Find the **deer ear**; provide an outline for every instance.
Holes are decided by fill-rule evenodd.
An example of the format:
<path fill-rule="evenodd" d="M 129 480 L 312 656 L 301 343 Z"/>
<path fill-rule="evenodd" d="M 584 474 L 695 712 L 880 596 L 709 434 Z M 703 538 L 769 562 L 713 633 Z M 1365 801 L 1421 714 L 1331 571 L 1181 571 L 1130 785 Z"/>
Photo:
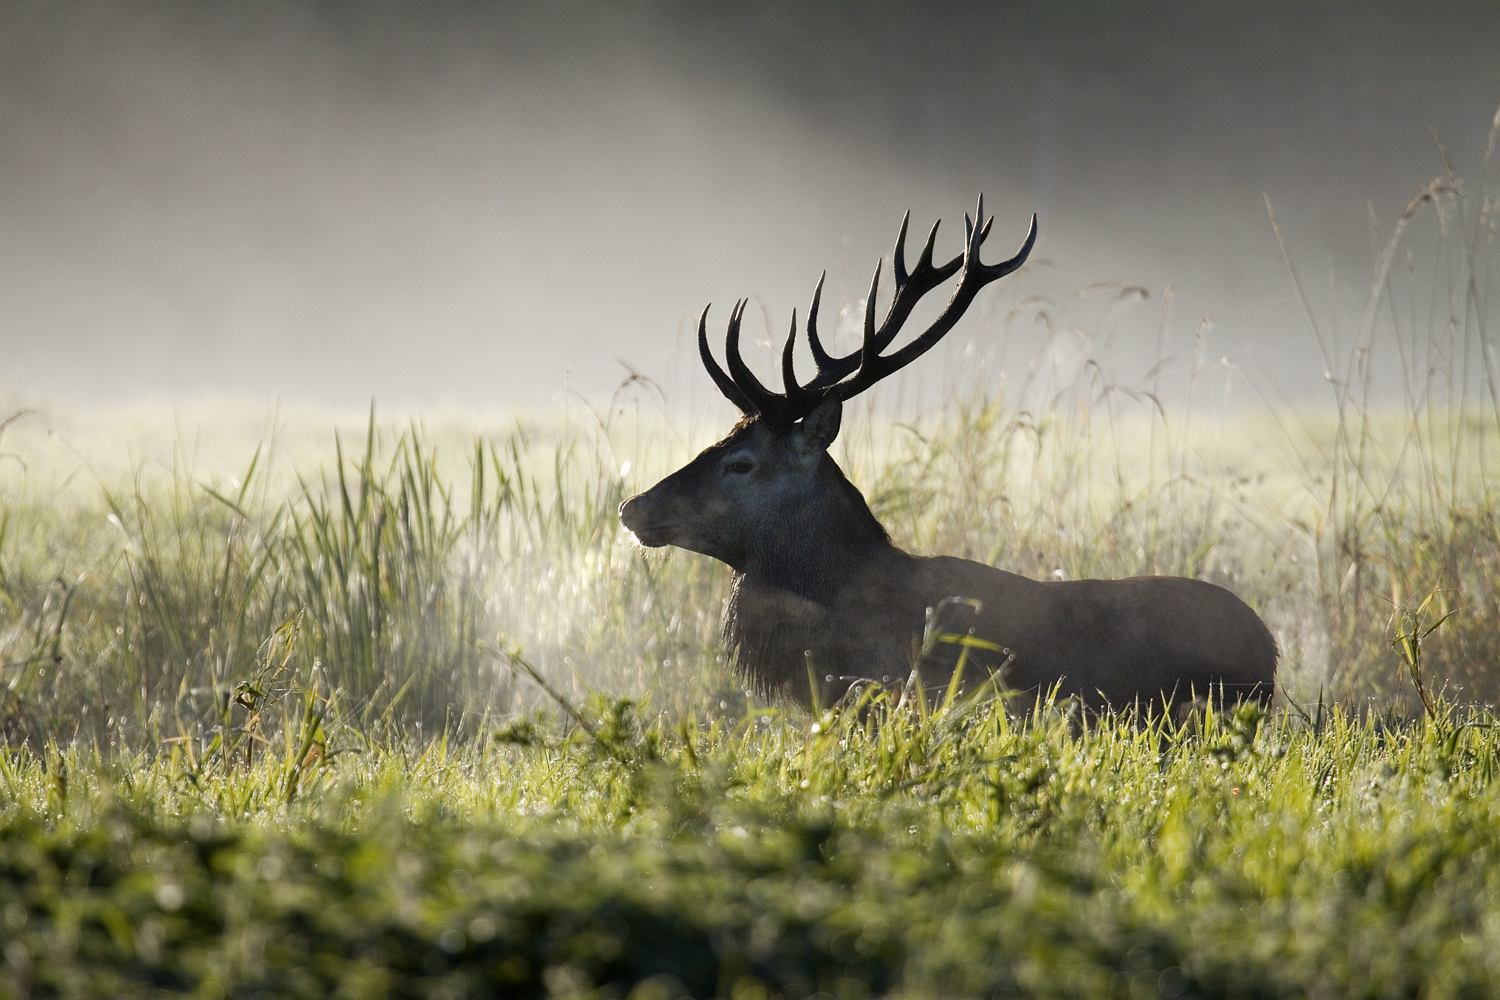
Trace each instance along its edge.
<path fill-rule="evenodd" d="M 835 439 L 840 428 L 842 403 L 838 397 L 830 395 L 795 426 L 793 433 L 795 446 L 800 457 L 807 458 L 819 456 L 825 452 Z"/>

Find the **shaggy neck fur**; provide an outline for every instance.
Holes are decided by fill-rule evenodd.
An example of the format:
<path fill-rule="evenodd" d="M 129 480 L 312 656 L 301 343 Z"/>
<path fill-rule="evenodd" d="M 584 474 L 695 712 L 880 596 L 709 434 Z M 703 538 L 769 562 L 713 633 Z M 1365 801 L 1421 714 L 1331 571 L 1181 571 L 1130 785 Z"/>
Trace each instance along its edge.
<path fill-rule="evenodd" d="M 756 584 L 776 588 L 828 606 L 841 588 L 854 577 L 870 555 L 892 547 L 886 532 L 869 509 L 861 493 L 849 482 L 832 459 L 823 455 L 815 481 L 806 496 L 788 500 L 776 516 L 764 519 L 765 528 L 747 538 L 743 576 Z"/>

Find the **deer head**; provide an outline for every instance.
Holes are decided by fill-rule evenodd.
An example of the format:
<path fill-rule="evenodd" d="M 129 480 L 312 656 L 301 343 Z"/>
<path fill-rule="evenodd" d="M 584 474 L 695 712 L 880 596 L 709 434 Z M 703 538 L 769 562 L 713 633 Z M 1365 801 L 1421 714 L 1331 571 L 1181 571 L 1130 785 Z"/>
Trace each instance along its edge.
<path fill-rule="evenodd" d="M 715 360 L 708 344 L 705 308 L 698 327 L 699 352 L 706 369 L 725 396 L 745 415 L 730 435 L 648 491 L 626 501 L 619 510 L 623 523 L 644 546 L 676 545 L 720 559 L 739 571 L 759 569 L 788 589 L 811 596 L 834 584 L 861 543 L 883 543 L 887 537 L 859 494 L 825 453 L 839 431 L 842 403 L 916 360 L 950 331 L 984 286 L 1019 268 L 1036 242 L 1036 217 L 1017 255 L 993 266 L 980 262 L 980 250 L 994 219 L 984 219 L 982 196 L 974 220 L 965 217 L 965 247 L 958 256 L 938 266 L 932 260 L 938 225 L 934 224 L 915 267 L 908 272 L 904 253 L 909 214 L 903 219 L 893 254 L 895 291 L 882 322 L 876 326 L 876 298 L 881 270 L 878 263 L 868 293 L 862 346 L 847 355 L 834 358 L 823 346 L 816 330 L 823 280 L 817 282 L 807 320 L 807 338 L 818 372 L 805 384 L 798 380 L 792 359 L 798 331 L 795 311 L 782 354 L 783 393 L 769 391 L 745 364 L 738 345 L 746 299 L 736 303 L 729 318 L 726 340 L 727 374 Z M 923 296 L 956 274 L 959 280 L 945 309 L 927 329 L 900 349 L 884 355 Z"/>

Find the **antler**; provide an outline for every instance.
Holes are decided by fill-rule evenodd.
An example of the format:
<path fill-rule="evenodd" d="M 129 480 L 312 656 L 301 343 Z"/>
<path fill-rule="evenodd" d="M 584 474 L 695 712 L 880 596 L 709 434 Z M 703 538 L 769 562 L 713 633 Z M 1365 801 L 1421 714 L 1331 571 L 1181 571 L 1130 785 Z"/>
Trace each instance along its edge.
<path fill-rule="evenodd" d="M 739 350 L 740 323 L 747 300 L 737 302 L 729 321 L 726 340 L 726 357 L 730 372 L 726 374 L 713 358 L 707 342 L 706 308 L 699 322 L 699 350 L 705 367 L 725 396 L 747 415 L 754 415 L 781 431 L 813 411 L 830 394 L 846 401 L 919 358 L 951 330 L 984 286 L 1019 268 L 1034 247 L 1037 231 L 1035 214 L 1020 250 L 1013 258 L 991 266 L 980 262 L 980 250 L 994 219 L 985 220 L 981 194 L 973 221 L 965 215 L 965 250 L 949 262 L 934 266 L 932 258 L 939 222 L 933 225 L 915 268 L 907 273 L 904 252 L 910 212 L 903 219 L 894 250 L 895 294 L 878 329 L 875 325 L 876 299 L 881 267 L 877 262 L 866 304 L 862 347 L 843 357 L 831 357 L 820 342 L 816 328 L 824 276 L 817 282 L 808 316 L 807 337 L 818 371 L 806 385 L 797 382 L 792 358 L 798 329 L 795 310 L 782 356 L 783 395 L 766 389 L 744 363 Z M 920 299 L 957 272 L 960 280 L 943 312 L 923 333 L 889 356 L 881 353 L 892 343 Z"/>

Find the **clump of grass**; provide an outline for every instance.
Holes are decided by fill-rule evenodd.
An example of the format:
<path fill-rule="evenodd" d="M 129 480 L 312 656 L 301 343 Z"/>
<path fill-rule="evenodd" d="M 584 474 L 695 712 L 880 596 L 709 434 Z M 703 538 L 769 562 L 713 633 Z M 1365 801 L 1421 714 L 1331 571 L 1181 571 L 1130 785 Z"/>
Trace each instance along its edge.
<path fill-rule="evenodd" d="M 1428 673 L 1453 696 L 1493 704 L 1500 699 L 1500 527 L 1494 471 L 1500 425 L 1500 385 L 1491 340 L 1500 267 L 1495 240 L 1500 211 L 1490 174 L 1500 132 L 1500 113 L 1490 132 L 1478 188 L 1470 192 L 1450 171 L 1425 185 L 1402 212 L 1376 262 L 1374 281 L 1358 323 L 1346 339 L 1306 310 L 1334 398 L 1333 419 L 1310 417 L 1282 422 L 1289 453 L 1307 496 L 1301 511 L 1284 512 L 1315 559 L 1317 602 L 1328 633 L 1324 682 L 1335 696 L 1390 698 L 1399 692 L 1399 672 L 1373 669 L 1400 630 L 1404 610 L 1416 603 L 1432 606 L 1444 626 L 1424 643 Z M 1381 405 L 1381 379 L 1397 374 L 1400 405 Z"/>
<path fill-rule="evenodd" d="M 242 717 L 228 710 L 264 668 L 266 648 L 290 634 L 288 669 L 263 697 L 288 700 L 286 712 L 243 708 L 273 729 L 300 714 L 291 707 L 315 688 L 331 705 L 329 718 L 369 739 L 406 731 L 463 737 L 484 729 L 485 719 L 523 708 L 527 694 L 481 645 L 519 641 L 546 675 L 575 696 L 602 682 L 644 695 L 658 689 L 666 706 L 678 712 L 739 689 L 731 677 L 713 669 L 722 581 L 706 563 L 668 567 L 640 559 L 620 532 L 615 512 L 625 489 L 605 428 L 548 439 L 525 427 L 468 441 L 468 453 L 444 458 L 419 426 L 382 428 L 372 413 L 354 455 L 335 437 L 331 462 L 320 471 L 300 470 L 290 493 L 279 485 L 273 438 L 234 477 L 201 477 L 181 447 L 160 473 L 143 466 L 125 484 L 105 484 L 66 505 L 54 502 L 58 484 L 15 477 L 0 527 L 0 720 L 9 745 L 81 739 L 138 747 L 193 739 L 201 751 Z"/>

